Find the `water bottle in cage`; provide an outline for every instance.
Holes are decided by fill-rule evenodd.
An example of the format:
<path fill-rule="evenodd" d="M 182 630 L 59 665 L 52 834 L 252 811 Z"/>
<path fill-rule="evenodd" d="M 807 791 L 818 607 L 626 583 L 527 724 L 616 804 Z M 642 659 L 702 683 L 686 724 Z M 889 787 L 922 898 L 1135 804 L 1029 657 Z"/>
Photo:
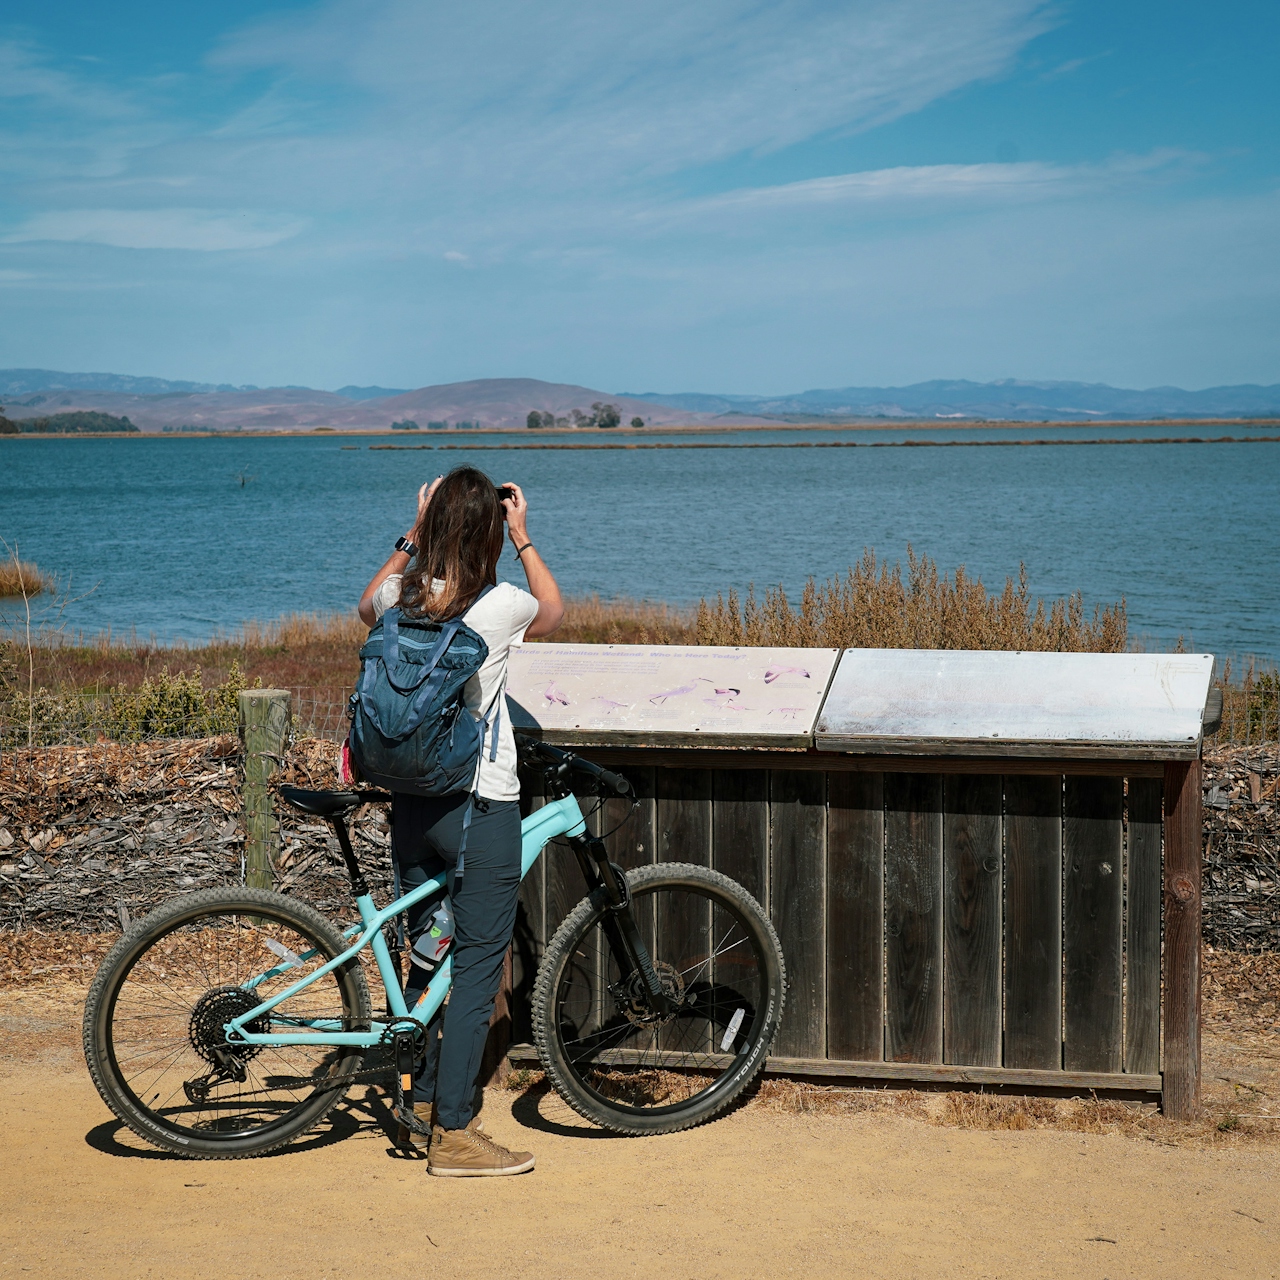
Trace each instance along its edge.
<path fill-rule="evenodd" d="M 412 962 L 430 973 L 434 972 L 453 941 L 454 923 L 450 900 L 447 894 L 424 929 L 414 941 L 411 952 Z"/>

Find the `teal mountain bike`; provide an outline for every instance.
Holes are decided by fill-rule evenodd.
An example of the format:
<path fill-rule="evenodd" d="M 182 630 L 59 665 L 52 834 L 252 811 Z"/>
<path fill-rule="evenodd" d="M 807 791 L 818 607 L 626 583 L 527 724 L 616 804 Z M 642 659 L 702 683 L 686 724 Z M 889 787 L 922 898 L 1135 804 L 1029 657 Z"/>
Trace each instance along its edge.
<path fill-rule="evenodd" d="M 407 907 L 445 891 L 441 876 L 378 909 L 353 852 L 345 819 L 359 805 L 391 799 L 383 792 L 284 789 L 280 792 L 294 807 L 331 823 L 347 867 L 360 921 L 342 930 L 301 900 L 267 890 L 219 887 L 178 897 L 130 927 L 106 956 L 91 985 L 82 1026 L 87 1066 L 104 1101 L 125 1126 L 155 1146 L 196 1158 L 241 1158 L 276 1149 L 316 1126 L 354 1083 L 389 1083 L 401 1123 L 416 1129 L 407 1085 L 425 1050 L 425 1028 L 447 998 L 452 974 L 447 952 L 415 1007 L 406 1008 L 397 961 L 386 937 Z M 544 773 L 546 802 L 522 822 L 523 871 L 526 875 L 550 840 L 564 836 L 581 869 L 587 891 L 545 948 L 534 989 L 532 1017 L 537 1051 L 549 1081 L 572 1109 L 606 1129 L 631 1136 L 690 1128 L 721 1113 L 761 1071 L 780 1022 L 785 994 L 784 962 L 777 936 L 761 906 L 737 883 L 705 866 L 663 862 L 627 872 L 609 860 L 603 841 L 590 835 L 574 787 L 634 799 L 626 778 L 546 743 L 522 741 L 524 763 Z M 376 971 L 385 992 L 385 1008 L 373 1010 L 366 973 Z"/>

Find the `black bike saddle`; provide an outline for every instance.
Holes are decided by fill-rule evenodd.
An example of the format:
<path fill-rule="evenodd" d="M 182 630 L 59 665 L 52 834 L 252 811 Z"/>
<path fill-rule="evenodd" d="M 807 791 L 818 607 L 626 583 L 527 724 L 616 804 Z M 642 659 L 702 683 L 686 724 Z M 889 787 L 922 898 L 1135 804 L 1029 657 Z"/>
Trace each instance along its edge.
<path fill-rule="evenodd" d="M 363 803 L 385 801 L 390 798 L 387 794 L 375 791 L 335 790 L 306 790 L 282 784 L 279 789 L 282 798 L 293 807 L 312 815 L 330 818 L 346 812 Z"/>

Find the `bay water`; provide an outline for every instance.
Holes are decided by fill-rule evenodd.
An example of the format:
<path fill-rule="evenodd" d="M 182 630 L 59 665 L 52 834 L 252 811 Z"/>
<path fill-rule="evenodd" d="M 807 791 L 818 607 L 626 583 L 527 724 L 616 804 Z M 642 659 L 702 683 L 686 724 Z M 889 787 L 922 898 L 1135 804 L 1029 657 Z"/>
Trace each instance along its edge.
<path fill-rule="evenodd" d="M 806 579 L 841 573 L 870 546 L 883 558 L 904 560 L 908 542 L 950 572 L 958 564 L 996 590 L 1025 563 L 1033 592 L 1053 598 L 1080 588 L 1088 604 L 1127 599 L 1132 633 L 1149 649 L 1171 648 L 1180 635 L 1189 648 L 1225 655 L 1280 656 L 1280 443 L 1046 444 L 1034 447 L 762 448 L 742 445 L 982 440 L 1258 435 L 1258 429 L 1178 424 L 1120 428 L 1021 424 L 1015 429 L 988 426 L 645 435 L 642 439 L 736 447 L 584 450 L 528 449 L 532 433 L 357 436 L 0 439 L 0 536 L 60 581 L 61 612 L 47 596 L 36 613 L 66 632 L 198 641 L 248 620 L 353 608 L 365 583 L 413 521 L 417 486 L 459 464 L 479 465 L 497 482 L 520 482 L 530 500 L 530 534 L 567 593 L 646 598 L 685 604 L 722 591 L 783 584 L 796 598 Z M 610 432 L 538 437 L 538 444 L 623 442 Z M 522 583 L 521 569 L 507 549 L 499 576 Z M 8 626 L 21 620 L 20 602 L 2 600 L 0 616 Z M 433 445 L 432 449 L 376 449 L 385 443 Z"/>

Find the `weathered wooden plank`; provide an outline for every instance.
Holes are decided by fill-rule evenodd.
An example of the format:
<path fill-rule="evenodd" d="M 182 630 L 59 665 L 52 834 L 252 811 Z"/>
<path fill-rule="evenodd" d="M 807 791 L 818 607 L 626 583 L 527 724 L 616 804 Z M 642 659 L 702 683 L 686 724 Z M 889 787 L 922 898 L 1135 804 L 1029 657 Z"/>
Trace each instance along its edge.
<path fill-rule="evenodd" d="M 636 791 L 636 806 L 629 799 L 610 797 L 604 800 L 599 817 L 599 827 L 611 860 L 628 871 L 652 863 L 656 856 L 655 813 L 655 770 L 651 767 L 641 765 L 625 768 L 624 773 Z"/>
<path fill-rule="evenodd" d="M 1005 1027 L 1003 1065 L 1007 1068 L 1061 1069 L 1061 820 L 1062 778 L 1013 775 L 1005 777 Z"/>
<path fill-rule="evenodd" d="M 612 796 L 604 799 L 597 814 L 589 822 L 592 831 L 602 838 L 611 861 L 628 871 L 651 864 L 656 857 L 655 812 L 655 771 L 651 767 L 631 765 L 622 771 L 635 789 L 637 801 Z M 615 1014 L 615 1007 L 606 987 L 620 977 L 601 934 L 597 964 L 596 989 L 600 1020 L 605 1023 Z M 636 902 L 633 912 L 644 943 L 651 951 L 654 943 L 652 898 L 643 898 Z"/>
<path fill-rule="evenodd" d="M 1125 1070 L 1131 1073 L 1155 1073 L 1160 1067 L 1161 987 L 1162 811 L 1163 784 L 1161 780 L 1129 778 L 1128 787 L 1127 932 L 1126 959 Z"/>
<path fill-rule="evenodd" d="M 717 770 L 713 775 L 712 866 L 741 885 L 767 910 L 768 906 L 769 818 L 769 774 L 762 770 Z"/>
<path fill-rule="evenodd" d="M 732 770 L 713 773 L 712 866 L 744 887 L 768 911 L 769 829 L 769 776 L 766 770 Z M 749 952 L 740 925 L 720 908 L 713 912 L 711 938 L 717 957 L 711 964 L 711 976 L 716 992 L 713 1039 L 722 1040 L 737 1007 L 749 1008 L 765 994 L 742 985 L 757 973 L 754 964 L 747 963 Z"/>
<path fill-rule="evenodd" d="M 548 843 L 541 860 L 546 863 L 544 876 L 545 926 L 546 937 L 549 942 L 567 915 L 586 894 L 586 886 L 575 853 L 562 838 Z M 584 814 L 594 805 L 594 796 L 587 793 L 585 783 L 574 785 Z M 596 814 L 587 817 L 588 831 L 594 830 L 597 825 Z"/>
<path fill-rule="evenodd" d="M 885 776 L 885 1060 L 897 1062 L 941 1063 L 943 1045 L 942 776 L 938 774 L 902 774 Z"/>
<path fill-rule="evenodd" d="M 871 1061 L 843 1061 L 779 1056 L 767 1058 L 765 1066 L 765 1075 L 841 1080 L 867 1079 L 938 1084 L 953 1083 L 986 1086 L 1024 1087 L 1070 1091 L 1103 1091 L 1126 1094 L 1160 1093 L 1163 1080 L 1159 1074 L 1097 1073 L 995 1068 L 957 1065 L 905 1064 Z M 517 1044 L 510 1047 L 509 1056 L 512 1063 L 533 1064 L 538 1062 L 537 1050 L 532 1044 Z M 642 1051 L 618 1051 L 612 1056 L 619 1062 L 643 1062 L 647 1060 Z M 722 1068 L 731 1061 L 729 1055 L 710 1055 L 707 1066 Z"/>
<path fill-rule="evenodd" d="M 978 775 L 948 775 L 944 785 L 943 847 L 944 853 L 944 1062 L 997 1068 L 1001 1062 L 1002 858 L 1001 783 L 998 777 Z"/>
<path fill-rule="evenodd" d="M 828 776 L 827 875 L 827 1056 L 836 1059 L 879 1059 L 884 1053 L 884 808 L 883 775 L 875 773 L 833 773 Z"/>
<path fill-rule="evenodd" d="M 1067 1070 L 1119 1072 L 1123 1063 L 1122 937 L 1123 779 L 1111 778 L 1071 778 L 1065 779 L 1063 837 L 1063 1067 Z"/>
<path fill-rule="evenodd" d="M 708 769 L 677 769 L 661 768 L 656 770 L 655 781 L 657 836 L 656 862 L 683 862 L 709 866 L 711 857 L 712 821 L 712 775 Z"/>
<path fill-rule="evenodd" d="M 657 832 L 657 861 L 710 865 L 711 856 L 712 822 L 712 776 L 709 770 L 678 770 L 658 769 L 655 776 Z M 669 964 L 682 974 L 691 971 L 710 954 L 710 912 L 706 900 L 691 895 L 668 893 L 659 895 L 655 903 L 656 940 L 653 957 L 656 962 Z M 709 1046 L 710 1028 L 702 1019 L 695 1024 L 679 1018 L 661 1031 L 658 1041 L 663 1048 L 689 1052 L 705 1051 Z"/>
<path fill-rule="evenodd" d="M 1085 755 L 1069 760 L 1051 754 L 1044 758 L 1005 754 L 993 756 L 959 756 L 922 759 L 919 755 L 852 754 L 832 751 L 800 750 L 786 753 L 785 764 L 788 769 L 821 771 L 920 772 L 925 765 L 932 772 L 948 774 L 1009 774 L 1113 776 L 1163 778 L 1164 764 L 1161 760 L 1108 759 L 1098 755 Z M 651 748 L 593 746 L 590 758 L 611 767 L 642 763 L 660 767 L 685 768 L 750 769 L 768 766 L 773 753 L 760 749 L 750 750 L 655 747 Z"/>
<path fill-rule="evenodd" d="M 1159 1074 L 1131 1075 L 1124 1073 L 1105 1073 L 996 1068 L 971 1066 L 820 1060 L 773 1057 L 766 1060 L 765 1074 L 814 1078 L 875 1079 L 938 1084 L 949 1083 L 1079 1091 L 1160 1092 L 1163 1080 Z"/>
<path fill-rule="evenodd" d="M 774 1046 L 782 1052 L 804 1056 L 825 1056 L 825 1010 L 825 775 L 773 770 L 770 775 L 770 879 L 769 898 L 771 917 L 780 939 L 787 967 L 788 986 L 784 1017 Z"/>
<path fill-rule="evenodd" d="M 1201 1001 L 1200 964 L 1201 932 L 1201 848 L 1202 830 L 1201 765 L 1199 759 L 1188 764 L 1167 766 L 1164 787 L 1164 1111 L 1174 1118 L 1190 1119 L 1198 1114 L 1200 1102 L 1200 1047 Z"/>

